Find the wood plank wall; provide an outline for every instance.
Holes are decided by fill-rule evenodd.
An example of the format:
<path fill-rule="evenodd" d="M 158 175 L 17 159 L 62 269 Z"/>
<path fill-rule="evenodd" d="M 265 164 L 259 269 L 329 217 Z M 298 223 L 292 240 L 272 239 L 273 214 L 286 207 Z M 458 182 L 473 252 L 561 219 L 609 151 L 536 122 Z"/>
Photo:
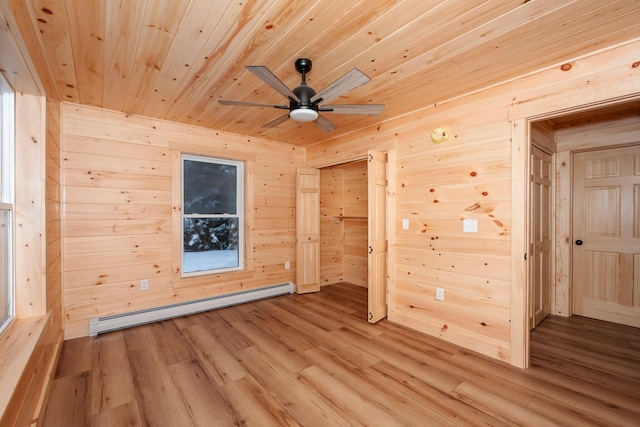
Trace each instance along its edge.
<path fill-rule="evenodd" d="M 367 161 L 360 161 L 346 164 L 341 166 L 344 171 L 344 248 L 344 281 L 361 286 L 368 287 L 368 260 L 367 247 L 368 243 L 367 170 Z"/>
<path fill-rule="evenodd" d="M 369 149 L 396 150 L 395 201 L 395 245 L 391 248 L 395 262 L 389 269 L 394 284 L 388 303 L 390 320 L 504 361 L 511 362 L 511 312 L 523 317 L 527 314 L 512 308 L 511 251 L 511 180 L 511 118 L 521 118 L 640 92 L 638 81 L 637 53 L 640 43 L 636 42 L 584 57 L 567 60 L 571 67 L 558 65 L 527 76 L 422 110 L 319 145 L 307 147 L 307 167 L 320 167 L 362 157 Z M 449 140 L 440 144 L 431 143 L 431 130 L 444 126 L 450 133 Z M 478 233 L 462 233 L 462 219 L 477 219 Z M 435 301 L 435 287 L 444 287 L 445 301 Z M 409 219 L 410 230 L 401 230 L 402 218 Z"/>
<path fill-rule="evenodd" d="M 46 213 L 46 309 L 50 320 L 43 336 L 45 344 L 43 348 L 44 356 L 41 362 L 43 369 L 41 382 L 33 381 L 34 397 L 39 390 L 38 398 L 34 400 L 37 404 L 32 418 L 36 422 L 47 402 L 63 340 L 62 264 L 61 203 L 61 103 L 55 100 L 49 100 L 46 104 L 46 153 L 45 168 L 46 174 L 45 185 Z"/>
<path fill-rule="evenodd" d="M 46 240 L 47 244 L 46 257 L 46 304 L 47 310 L 52 312 L 53 322 L 60 331 L 62 330 L 62 252 L 61 225 L 61 122 L 61 103 L 51 100 L 47 102 L 46 127 L 47 136 L 46 145 Z"/>
<path fill-rule="evenodd" d="M 368 243 L 368 219 L 365 217 L 348 217 L 344 219 L 344 249 L 345 253 L 344 262 L 344 281 L 356 285 L 366 287 L 368 286 L 368 255 L 367 251 Z"/>
<path fill-rule="evenodd" d="M 321 283 L 325 285 L 341 282 L 346 282 L 366 287 L 367 282 L 367 164 L 363 161 L 359 161 L 325 168 L 321 169 L 321 196 L 320 200 L 321 210 Z"/>
<path fill-rule="evenodd" d="M 288 282 L 295 280 L 295 171 L 304 164 L 305 149 L 295 146 L 245 138 L 215 131 L 71 104 L 63 104 L 63 155 L 62 176 L 65 339 L 87 336 L 89 318 L 154 307 Z M 179 185 L 175 186 L 180 152 L 246 160 L 250 171 L 247 177 L 247 217 L 252 218 L 248 240 L 253 243 L 246 250 L 250 262 L 248 270 L 242 273 L 181 281 L 173 264 L 179 250 L 172 238 L 176 222 L 171 213 L 179 207 Z M 149 291 L 140 291 L 140 279 L 149 279 Z M 284 269 L 286 260 L 291 262 L 291 270 Z"/>
<path fill-rule="evenodd" d="M 320 271 L 321 285 L 328 285 L 344 281 L 344 221 L 338 219 L 344 216 L 344 170 L 330 167 L 321 169 L 320 175 Z"/>

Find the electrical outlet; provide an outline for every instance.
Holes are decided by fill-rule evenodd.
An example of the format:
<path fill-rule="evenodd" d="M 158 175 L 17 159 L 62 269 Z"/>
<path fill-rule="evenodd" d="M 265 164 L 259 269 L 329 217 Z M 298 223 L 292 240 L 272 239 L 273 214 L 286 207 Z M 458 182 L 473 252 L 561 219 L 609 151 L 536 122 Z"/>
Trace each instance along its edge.
<path fill-rule="evenodd" d="M 148 290 L 148 288 L 149 284 L 148 279 L 142 279 L 140 282 L 140 289 L 143 290 Z"/>
<path fill-rule="evenodd" d="M 443 301 L 444 301 L 444 289 L 439 287 L 437 287 L 436 290 L 436 300 Z"/>
<path fill-rule="evenodd" d="M 285 269 L 288 269 L 286 270 L 290 269 L 290 261 L 286 261 L 285 264 Z"/>
<path fill-rule="evenodd" d="M 405 230 L 409 230 L 409 219 L 405 219 L 407 218 L 403 219 L 402 220 L 402 229 Z"/>

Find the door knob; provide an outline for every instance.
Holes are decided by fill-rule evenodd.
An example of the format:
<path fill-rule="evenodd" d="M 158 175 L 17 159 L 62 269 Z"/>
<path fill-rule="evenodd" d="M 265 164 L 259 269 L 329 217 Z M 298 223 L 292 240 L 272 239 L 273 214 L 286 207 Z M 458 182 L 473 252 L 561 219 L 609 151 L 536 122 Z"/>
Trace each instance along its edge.
<path fill-rule="evenodd" d="M 579 246 L 582 245 L 583 245 L 583 241 L 581 240 L 577 240 L 576 239 L 575 244 Z"/>

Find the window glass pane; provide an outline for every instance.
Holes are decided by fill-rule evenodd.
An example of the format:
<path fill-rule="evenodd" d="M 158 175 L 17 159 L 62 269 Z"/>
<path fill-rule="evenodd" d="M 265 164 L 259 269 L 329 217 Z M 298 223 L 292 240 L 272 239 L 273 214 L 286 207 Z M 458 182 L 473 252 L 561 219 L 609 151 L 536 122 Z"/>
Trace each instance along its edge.
<path fill-rule="evenodd" d="M 239 223 L 238 218 L 183 218 L 183 246 L 184 250 L 183 267 L 183 272 L 188 273 L 210 270 L 239 267 Z"/>
<path fill-rule="evenodd" d="M 10 253 L 10 211 L 4 209 L 0 211 L 0 331 L 12 315 L 11 300 L 12 289 L 10 275 L 11 260 Z"/>
<path fill-rule="evenodd" d="M 242 269 L 243 265 L 243 182 L 243 162 L 190 155 L 183 155 L 182 160 L 183 193 L 182 220 L 183 236 L 182 259 L 182 273 L 189 275 L 214 273 Z"/>
<path fill-rule="evenodd" d="M 183 192 L 184 198 L 183 202 L 184 214 L 237 214 L 237 167 L 233 165 L 200 161 L 185 160 L 183 164 L 184 172 Z"/>

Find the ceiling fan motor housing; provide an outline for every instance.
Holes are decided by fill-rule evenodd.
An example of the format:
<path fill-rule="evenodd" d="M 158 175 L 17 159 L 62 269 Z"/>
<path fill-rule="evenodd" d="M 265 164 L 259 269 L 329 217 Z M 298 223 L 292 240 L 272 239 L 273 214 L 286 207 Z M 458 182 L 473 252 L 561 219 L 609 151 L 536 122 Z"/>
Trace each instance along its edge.
<path fill-rule="evenodd" d="M 290 100 L 290 106 L 292 109 L 297 108 L 309 108 L 317 110 L 317 103 L 311 103 L 311 98 L 316 95 L 316 91 L 308 85 L 303 81 L 300 86 L 296 87 L 292 91 L 298 98 L 301 102 L 297 102 L 294 100 Z"/>

